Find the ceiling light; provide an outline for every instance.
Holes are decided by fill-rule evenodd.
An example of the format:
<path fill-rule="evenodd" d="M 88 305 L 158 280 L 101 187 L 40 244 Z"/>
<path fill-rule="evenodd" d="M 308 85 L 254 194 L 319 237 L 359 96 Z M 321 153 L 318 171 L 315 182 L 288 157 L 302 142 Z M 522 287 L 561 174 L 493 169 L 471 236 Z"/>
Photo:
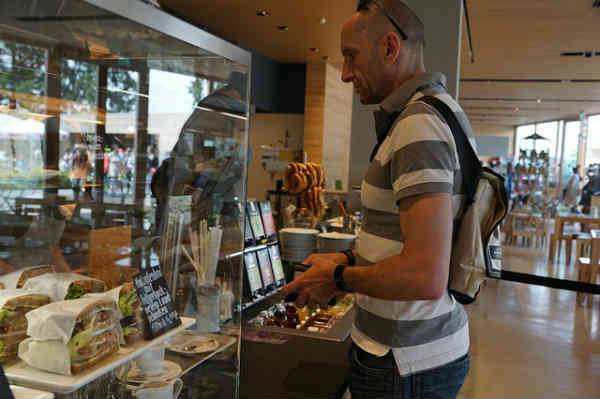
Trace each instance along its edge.
<path fill-rule="evenodd" d="M 320 50 L 319 48 L 313 47 L 314 48 L 310 48 L 309 50 L 314 53 L 318 53 Z"/>
<path fill-rule="evenodd" d="M 280 25 L 276 27 L 278 28 L 277 29 L 281 31 L 288 31 L 289 29 L 289 27 L 285 25 Z"/>
<path fill-rule="evenodd" d="M 519 108 L 517 108 L 519 107 L 515 108 L 515 112 L 519 112 Z"/>
<path fill-rule="evenodd" d="M 323 17 L 319 19 L 319 23 L 321 24 L 325 24 L 327 23 L 327 19 L 324 17 Z"/>
<path fill-rule="evenodd" d="M 542 101 L 541 99 L 537 99 L 537 103 L 539 104 L 543 102 Z"/>
<path fill-rule="evenodd" d="M 257 9 L 256 15 L 259 16 L 263 17 L 270 16 L 270 12 L 268 10 L 264 9 L 259 9 L 258 11 Z"/>

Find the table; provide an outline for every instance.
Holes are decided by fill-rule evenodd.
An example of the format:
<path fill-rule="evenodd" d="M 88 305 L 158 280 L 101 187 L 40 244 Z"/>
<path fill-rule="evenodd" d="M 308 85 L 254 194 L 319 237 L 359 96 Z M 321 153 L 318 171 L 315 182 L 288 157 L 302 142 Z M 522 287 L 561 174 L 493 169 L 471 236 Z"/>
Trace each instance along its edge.
<path fill-rule="evenodd" d="M 594 224 L 600 225 L 600 216 L 594 216 L 586 214 L 578 214 L 572 213 L 562 212 L 557 214 L 555 218 L 554 233 L 550 240 L 549 253 L 549 259 L 550 261 L 554 260 L 556 247 L 556 243 L 560 241 L 563 234 L 564 223 L 569 223 Z"/>

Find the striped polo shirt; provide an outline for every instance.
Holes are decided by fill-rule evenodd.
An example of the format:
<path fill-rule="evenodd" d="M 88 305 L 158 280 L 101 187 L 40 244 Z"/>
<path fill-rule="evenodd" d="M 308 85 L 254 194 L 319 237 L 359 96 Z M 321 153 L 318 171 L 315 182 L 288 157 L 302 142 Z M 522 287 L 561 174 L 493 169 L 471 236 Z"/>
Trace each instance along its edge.
<path fill-rule="evenodd" d="M 401 253 L 403 248 L 403 235 L 397 202 L 406 198 L 428 193 L 451 193 L 455 224 L 462 212 L 464 193 L 456 148 L 450 128 L 439 113 L 428 105 L 417 100 L 425 95 L 434 96 L 445 102 L 456 114 L 472 145 L 476 148 L 471 128 L 466 116 L 458 104 L 445 90 L 445 78 L 441 73 L 418 75 L 395 90 L 381 105 L 382 110 L 376 113 L 378 132 L 378 145 L 362 185 L 361 199 L 364 217 L 358 242 L 357 266 L 367 266 Z M 356 314 L 351 337 L 360 348 L 377 356 L 382 356 L 392 350 L 401 375 L 407 375 L 442 366 L 466 355 L 469 347 L 468 319 L 464 308 L 448 292 L 439 299 L 423 301 L 390 301 L 356 294 Z M 390 113 L 401 112 L 397 119 L 390 119 Z M 385 127 L 385 121 L 387 113 L 389 123 Z"/>

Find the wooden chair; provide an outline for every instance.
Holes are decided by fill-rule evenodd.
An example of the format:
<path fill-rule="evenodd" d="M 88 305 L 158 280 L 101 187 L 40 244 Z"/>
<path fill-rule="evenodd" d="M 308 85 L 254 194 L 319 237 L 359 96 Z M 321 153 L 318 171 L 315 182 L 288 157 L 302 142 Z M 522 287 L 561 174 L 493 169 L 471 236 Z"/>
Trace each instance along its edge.
<path fill-rule="evenodd" d="M 524 246 L 531 247 L 533 240 L 537 238 L 537 232 L 536 219 L 534 216 L 522 217 L 518 217 L 514 215 L 511 219 L 512 222 L 511 231 L 512 238 L 511 243 L 517 243 L 518 238 L 522 236 L 522 242 Z"/>
<path fill-rule="evenodd" d="M 132 269 L 130 268 L 125 268 L 115 265 L 115 262 L 131 256 L 132 242 L 132 226 L 123 226 L 92 230 L 90 233 L 90 273 L 105 281 L 109 289 L 116 287 L 123 282 L 127 275 L 132 274 L 125 270 L 121 269 Z"/>
<path fill-rule="evenodd" d="M 600 272 L 600 230 L 592 230 L 590 234 L 591 236 L 591 253 L 589 258 L 585 257 L 579 258 L 577 262 L 578 272 L 578 281 L 586 283 L 595 284 L 597 280 L 597 277 Z M 577 293 L 577 305 L 582 306 L 587 302 L 590 306 L 593 302 L 593 298 L 592 294 Z"/>

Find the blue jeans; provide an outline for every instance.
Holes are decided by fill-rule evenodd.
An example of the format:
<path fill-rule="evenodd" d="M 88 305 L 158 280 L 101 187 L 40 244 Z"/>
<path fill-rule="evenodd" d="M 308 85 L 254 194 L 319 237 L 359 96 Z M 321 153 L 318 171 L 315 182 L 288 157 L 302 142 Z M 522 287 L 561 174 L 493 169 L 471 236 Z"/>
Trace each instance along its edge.
<path fill-rule="evenodd" d="M 470 358 L 468 354 L 444 366 L 403 377 L 399 375 L 393 355 L 391 351 L 383 357 L 377 357 L 366 352 L 353 343 L 349 353 L 350 366 L 350 384 L 349 388 L 353 399 L 455 399 L 464 383 L 470 367 Z"/>

